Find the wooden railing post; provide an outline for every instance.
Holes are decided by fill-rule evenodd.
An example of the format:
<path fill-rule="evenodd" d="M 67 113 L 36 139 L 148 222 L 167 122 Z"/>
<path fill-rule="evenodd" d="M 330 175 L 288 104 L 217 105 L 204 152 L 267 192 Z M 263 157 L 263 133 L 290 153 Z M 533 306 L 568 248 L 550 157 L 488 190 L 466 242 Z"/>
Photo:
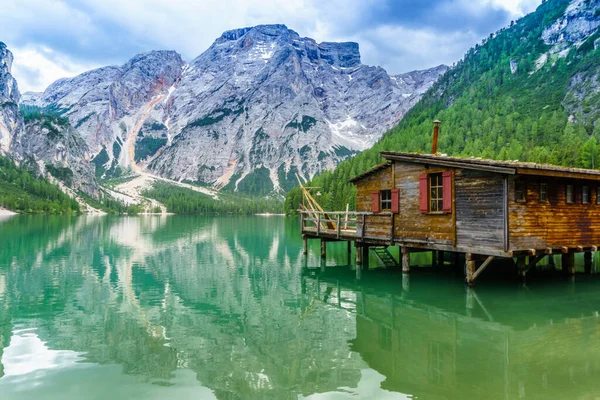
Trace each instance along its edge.
<path fill-rule="evenodd" d="M 320 233 L 321 221 L 321 215 L 319 212 L 317 219 L 317 235 L 321 234 Z"/>
<path fill-rule="evenodd" d="M 337 219 L 337 238 L 339 239 L 341 235 L 341 218 L 340 214 L 338 214 Z"/>
<path fill-rule="evenodd" d="M 365 234 L 366 226 L 366 219 L 367 215 L 365 214 L 363 214 L 362 223 L 362 227 L 361 238 L 364 238 Z"/>

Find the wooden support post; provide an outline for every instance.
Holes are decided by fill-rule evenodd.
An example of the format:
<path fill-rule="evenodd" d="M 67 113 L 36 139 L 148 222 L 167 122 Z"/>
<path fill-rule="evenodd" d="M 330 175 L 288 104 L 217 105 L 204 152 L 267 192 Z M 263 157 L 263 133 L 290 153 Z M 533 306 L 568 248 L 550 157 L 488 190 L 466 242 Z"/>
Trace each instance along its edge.
<path fill-rule="evenodd" d="M 591 274 L 592 270 L 592 252 L 588 251 L 587 250 L 584 254 L 584 265 L 585 273 L 587 274 Z"/>
<path fill-rule="evenodd" d="M 438 258 L 437 256 L 438 262 L 438 267 L 443 267 L 445 263 L 444 261 L 445 259 L 445 253 L 443 250 L 439 250 L 438 253 Z"/>
<path fill-rule="evenodd" d="M 308 239 L 305 237 L 303 237 L 303 255 L 307 255 L 308 251 Z"/>
<path fill-rule="evenodd" d="M 554 270 L 555 266 L 555 262 L 554 255 L 550 254 L 549 256 L 548 254 L 548 266 L 552 267 Z"/>
<path fill-rule="evenodd" d="M 351 247 L 352 243 L 351 241 L 347 241 L 347 255 L 348 265 L 351 265 Z"/>
<path fill-rule="evenodd" d="M 564 254 L 563 252 L 562 257 L 562 270 L 564 274 L 569 275 L 574 275 L 575 273 L 575 265 L 574 261 L 575 255 L 573 252 L 571 252 Z"/>
<path fill-rule="evenodd" d="M 473 286 L 474 284 L 474 276 L 476 269 L 476 263 L 472 253 L 466 253 L 466 265 L 467 269 L 466 274 L 466 282 L 468 286 Z"/>
<path fill-rule="evenodd" d="M 358 265 L 362 265 L 362 247 L 357 245 L 357 243 L 355 243 L 356 251 L 356 264 Z"/>
<path fill-rule="evenodd" d="M 363 269 L 368 270 L 369 268 L 369 246 L 364 244 L 363 245 L 362 249 L 363 253 L 362 259 L 363 261 L 362 265 Z"/>
<path fill-rule="evenodd" d="M 401 247 L 402 259 L 402 272 L 406 274 L 410 273 L 410 253 L 408 248 L 404 246 Z"/>
<path fill-rule="evenodd" d="M 517 272 L 520 277 L 524 279 L 525 278 L 527 261 L 525 256 L 520 256 L 518 257 L 517 258 L 517 262 L 516 266 L 517 268 Z"/>
<path fill-rule="evenodd" d="M 321 258 L 326 258 L 326 242 L 325 240 L 321 240 Z"/>
<path fill-rule="evenodd" d="M 433 250 L 431 253 L 431 263 L 432 267 L 437 268 L 438 266 L 437 251 Z"/>

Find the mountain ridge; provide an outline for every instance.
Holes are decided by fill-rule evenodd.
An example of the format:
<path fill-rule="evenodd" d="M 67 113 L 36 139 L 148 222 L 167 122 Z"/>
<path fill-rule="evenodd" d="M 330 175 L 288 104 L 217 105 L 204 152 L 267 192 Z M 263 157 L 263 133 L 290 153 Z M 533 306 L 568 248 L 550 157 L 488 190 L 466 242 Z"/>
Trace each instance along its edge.
<path fill-rule="evenodd" d="M 283 25 L 259 25 L 224 32 L 207 50 L 186 64 L 175 51 L 154 51 L 137 55 L 121 66 L 108 66 L 54 82 L 42 94 L 26 93 L 22 104 L 54 109 L 67 118 L 84 140 L 99 169 L 98 177 L 109 177 L 126 173 L 144 171 L 171 179 L 230 189 L 261 187 L 254 194 L 264 195 L 268 193 L 289 190 L 296 182 L 295 173 L 308 179 L 367 147 L 398 121 L 432 83 L 447 70 L 446 66 L 392 76 L 379 67 L 372 67 L 361 64 L 358 43 L 317 42 L 300 36 Z"/>

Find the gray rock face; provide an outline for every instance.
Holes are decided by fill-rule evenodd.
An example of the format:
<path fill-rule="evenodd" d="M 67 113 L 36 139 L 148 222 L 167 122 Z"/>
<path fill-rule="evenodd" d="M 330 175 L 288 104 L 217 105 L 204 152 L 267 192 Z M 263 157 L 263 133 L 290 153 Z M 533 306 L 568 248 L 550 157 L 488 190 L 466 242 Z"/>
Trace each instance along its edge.
<path fill-rule="evenodd" d="M 0 153 L 8 153 L 13 135 L 22 127 L 22 121 L 19 112 L 18 104 L 20 99 L 20 95 L 16 81 L 11 74 L 13 56 L 4 43 L 0 42 Z"/>
<path fill-rule="evenodd" d="M 600 25 L 600 15 L 595 14 L 599 6 L 598 1 L 580 0 L 573 0 L 565 11 L 564 15 L 547 28 L 542 33 L 542 38 L 546 44 L 553 45 L 564 43 L 576 43 L 581 42 L 586 39 L 597 30 Z"/>
<path fill-rule="evenodd" d="M 68 121 L 56 117 L 42 116 L 28 120 L 18 134 L 13 136 L 11 152 L 15 158 L 34 163 L 37 170 L 43 173 L 48 173 L 63 182 L 68 186 L 76 190 L 80 190 L 95 197 L 98 192 L 98 185 L 96 181 L 94 168 L 91 162 L 90 152 L 86 143 L 76 130 L 72 127 Z"/>
<path fill-rule="evenodd" d="M 153 108 L 162 96 L 167 95 L 169 89 L 179 77 L 184 64 L 178 53 L 171 51 L 154 51 L 136 56 L 121 67 L 110 66 L 90 71 L 70 79 L 61 79 L 50 85 L 42 95 L 32 94 L 28 95 L 28 102 L 41 106 L 51 106 L 59 110 L 68 117 L 72 124 L 80 133 L 91 151 L 96 155 L 104 147 L 113 161 L 113 143 L 127 148 L 119 152 L 119 160 L 124 168 L 131 165 L 134 140 L 143 123 L 151 113 Z"/>
<path fill-rule="evenodd" d="M 108 154 L 107 169 L 116 163 L 123 168 L 144 169 L 168 178 L 206 183 L 218 187 L 245 188 L 259 186 L 273 190 L 290 188 L 295 182 L 295 172 L 308 179 L 324 169 L 333 168 L 343 159 L 370 146 L 388 129 L 398 122 L 420 97 L 448 68 L 444 66 L 390 77 L 382 68 L 362 65 L 357 43 L 317 43 L 309 38 L 303 38 L 283 25 L 265 25 L 225 32 L 201 55 L 185 66 L 177 52 L 159 51 L 138 55 L 121 67 L 105 67 L 53 83 L 43 94 L 27 93 L 27 104 L 52 107 L 61 111 L 81 134 L 91 152 L 96 155 L 103 150 Z"/>
<path fill-rule="evenodd" d="M 295 171 L 306 179 L 323 170 L 332 168 L 351 154 L 369 147 L 384 131 L 393 126 L 447 68 L 443 66 L 427 71 L 419 71 L 391 77 L 381 68 L 361 65 L 357 43 L 317 43 L 312 39 L 304 38 L 282 25 L 268 25 L 225 32 L 206 52 L 191 62 L 184 72 L 168 102 L 169 146 L 148 165 L 150 169 L 163 176 L 237 188 L 244 179 L 252 181 L 268 175 L 274 188 L 286 189 L 295 183 Z M 255 172 L 261 168 L 260 176 Z"/>
<path fill-rule="evenodd" d="M 11 76 L 11 69 L 13 58 L 12 53 L 0 41 L 0 153 L 7 154 L 20 163 L 28 165 L 33 169 L 42 174 L 51 172 L 62 181 L 77 190 L 82 190 L 92 195 L 96 194 L 97 186 L 87 144 L 71 126 L 67 119 L 40 115 L 25 122 L 19 110 L 19 102 L 21 98 L 15 79 Z"/>

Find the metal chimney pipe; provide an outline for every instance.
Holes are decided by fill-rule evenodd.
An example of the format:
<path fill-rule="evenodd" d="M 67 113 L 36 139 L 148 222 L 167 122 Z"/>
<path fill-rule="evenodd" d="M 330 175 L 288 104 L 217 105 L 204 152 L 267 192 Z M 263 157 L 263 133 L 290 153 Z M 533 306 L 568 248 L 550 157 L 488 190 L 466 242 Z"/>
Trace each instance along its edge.
<path fill-rule="evenodd" d="M 437 151 L 438 142 L 439 126 L 441 122 L 442 121 L 436 120 L 434 122 L 433 136 L 432 143 L 432 154 L 436 155 Z"/>

